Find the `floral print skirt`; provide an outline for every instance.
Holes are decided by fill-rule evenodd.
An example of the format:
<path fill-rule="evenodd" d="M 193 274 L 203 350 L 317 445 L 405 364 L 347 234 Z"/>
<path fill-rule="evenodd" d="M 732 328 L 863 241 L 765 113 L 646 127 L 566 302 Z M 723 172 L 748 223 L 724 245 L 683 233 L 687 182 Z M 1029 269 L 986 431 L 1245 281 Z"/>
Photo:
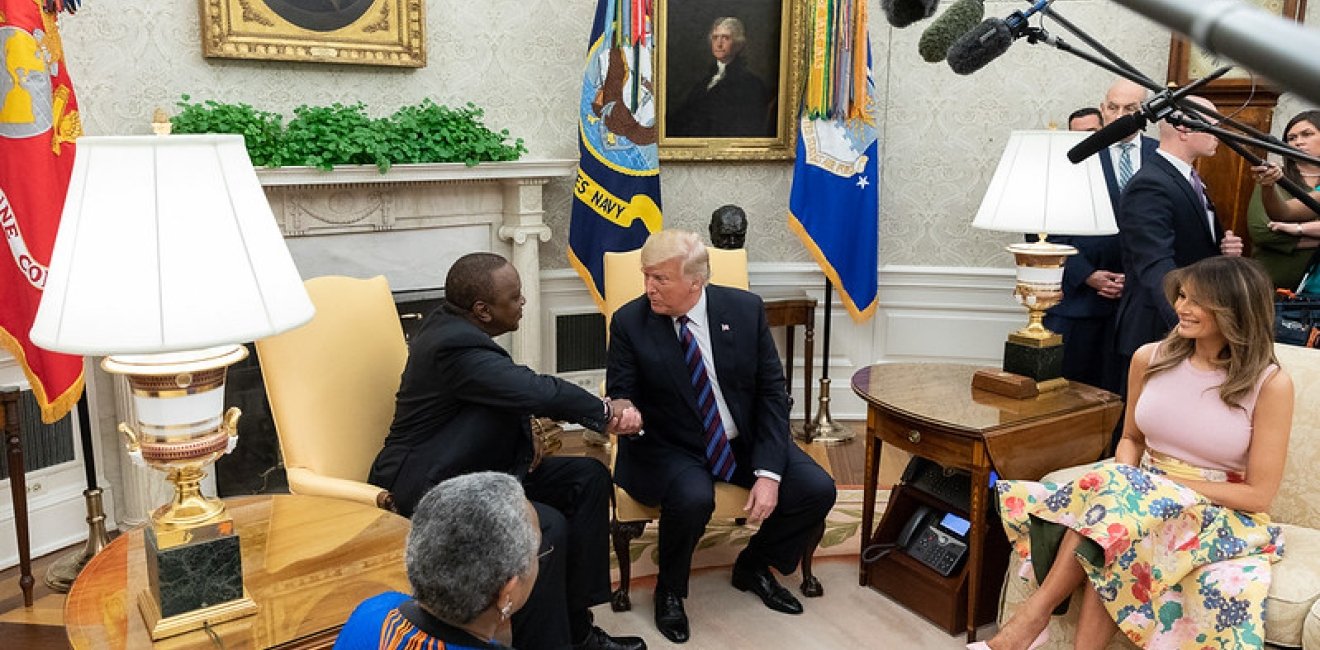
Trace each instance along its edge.
<path fill-rule="evenodd" d="M 1083 542 L 1076 551 L 1089 581 L 1124 634 L 1140 647 L 1161 649 L 1262 648 L 1264 641 L 1264 601 L 1270 585 L 1270 564 L 1283 556 L 1280 531 L 1264 513 L 1246 513 L 1215 505 L 1196 492 L 1169 479 L 1168 475 L 1217 481 L 1241 479 L 1220 471 L 1199 469 L 1168 456 L 1148 452 L 1139 468 L 1107 461 L 1091 465 L 1081 477 L 1069 483 L 1000 481 L 997 486 L 1002 521 L 1011 544 L 1040 580 L 1050 568 L 1065 526 L 1094 543 Z"/>

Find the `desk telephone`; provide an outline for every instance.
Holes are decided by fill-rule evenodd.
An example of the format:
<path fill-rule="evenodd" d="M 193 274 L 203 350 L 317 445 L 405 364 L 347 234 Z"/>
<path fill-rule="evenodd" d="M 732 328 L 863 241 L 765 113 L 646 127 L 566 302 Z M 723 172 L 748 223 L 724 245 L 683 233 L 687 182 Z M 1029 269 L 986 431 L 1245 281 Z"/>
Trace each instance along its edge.
<path fill-rule="evenodd" d="M 926 506 L 920 506 L 906 523 L 896 541 L 906 553 L 944 576 L 949 576 L 959 568 L 968 551 L 968 546 L 966 538 L 970 525 L 968 521 L 951 513 L 943 513 Z"/>

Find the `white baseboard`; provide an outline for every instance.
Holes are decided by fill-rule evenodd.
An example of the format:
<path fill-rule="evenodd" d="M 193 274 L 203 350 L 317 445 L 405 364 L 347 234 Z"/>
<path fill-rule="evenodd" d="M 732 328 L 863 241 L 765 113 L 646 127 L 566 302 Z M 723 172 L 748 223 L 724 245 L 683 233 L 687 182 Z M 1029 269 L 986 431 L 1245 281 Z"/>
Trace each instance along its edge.
<path fill-rule="evenodd" d="M 82 493 L 85 486 L 66 484 L 50 489 L 44 488 L 42 472 L 38 471 L 25 476 L 30 491 L 27 506 L 31 557 L 35 558 L 86 540 L 88 531 L 86 503 Z M 19 561 L 15 519 L 12 507 L 5 498 L 4 507 L 0 509 L 0 545 L 0 568 L 9 568 L 17 565 Z M 111 514 L 114 501 L 111 487 L 102 483 L 103 494 L 102 498 L 107 514 Z M 113 526 L 113 517 L 107 517 L 107 526 Z M 43 485 L 41 489 L 31 490 L 32 486 Z M 5 493 L 9 491 L 6 484 Z"/>
<path fill-rule="evenodd" d="M 865 419 L 865 404 L 851 391 L 850 380 L 855 371 L 875 363 L 904 362 L 945 362 L 999 365 L 1006 334 L 1025 323 L 1025 312 L 1012 300 L 1013 269 L 1007 268 L 884 266 L 879 269 L 879 304 L 874 318 L 862 324 L 854 323 L 835 295 L 831 311 L 831 336 L 829 356 L 830 412 L 835 419 L 856 420 Z M 596 308 L 580 278 L 571 270 L 544 271 L 541 276 L 543 315 L 543 366 L 549 369 L 555 368 L 555 320 L 556 316 L 594 312 Z M 749 267 L 751 289 L 760 292 L 803 291 L 818 300 L 823 300 L 824 278 L 814 263 L 753 263 Z M 818 387 L 823 349 L 823 308 L 817 307 L 813 394 Z M 565 373 L 565 377 L 594 391 L 603 379 L 604 369 Z M 798 341 L 794 363 L 794 396 L 800 396 L 803 373 L 802 344 Z M 794 419 L 803 417 L 803 404 L 794 404 Z M 782 333 L 776 333 L 782 348 Z"/>

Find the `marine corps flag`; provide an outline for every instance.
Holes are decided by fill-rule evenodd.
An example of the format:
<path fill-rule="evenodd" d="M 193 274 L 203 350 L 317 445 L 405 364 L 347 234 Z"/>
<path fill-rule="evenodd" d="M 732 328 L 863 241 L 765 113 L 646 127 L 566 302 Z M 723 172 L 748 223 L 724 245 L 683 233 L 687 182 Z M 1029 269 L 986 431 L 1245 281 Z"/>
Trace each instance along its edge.
<path fill-rule="evenodd" d="M 598 306 L 603 309 L 603 253 L 639 249 L 650 233 L 662 229 L 656 119 L 651 70 L 653 35 L 654 0 L 598 0 L 589 44 L 581 96 L 579 126 L 580 162 L 574 189 L 568 251 L 569 261 L 587 284 Z"/>
<path fill-rule="evenodd" d="M 812 0 L 808 10 L 811 15 L 809 66 L 796 152 L 796 160 L 789 201 L 789 228 L 796 233 L 836 289 L 852 318 L 860 323 L 873 315 L 877 305 L 879 145 L 874 111 L 877 104 L 871 71 L 865 0 Z"/>
<path fill-rule="evenodd" d="M 0 0 L 0 222 L 9 255 L 0 255 L 0 344 L 20 362 L 41 408 L 43 420 L 51 423 L 65 416 L 78 399 L 83 387 L 83 358 L 43 350 L 30 343 L 29 334 L 42 292 L 74 159 L 74 141 L 81 133 L 81 124 L 53 12 L 58 8 L 73 9 L 77 3 L 52 3 L 48 11 L 39 0 Z"/>

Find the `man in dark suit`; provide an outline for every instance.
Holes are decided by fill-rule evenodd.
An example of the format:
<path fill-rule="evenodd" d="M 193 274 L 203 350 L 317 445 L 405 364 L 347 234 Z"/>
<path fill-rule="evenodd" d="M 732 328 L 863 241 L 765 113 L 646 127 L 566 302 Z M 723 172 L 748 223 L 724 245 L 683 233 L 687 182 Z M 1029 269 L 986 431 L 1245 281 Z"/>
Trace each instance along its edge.
<path fill-rule="evenodd" d="M 631 400 L 647 422 L 644 435 L 621 439 L 618 448 L 614 480 L 639 502 L 660 507 L 658 576 L 655 597 L 655 617 L 658 629 L 670 640 L 682 644 L 690 635 L 682 600 L 687 594 L 691 556 L 713 512 L 716 480 L 749 488 L 747 520 L 761 526 L 734 563 L 732 586 L 755 593 L 770 609 L 795 615 L 803 610 L 796 598 L 776 581 L 769 569 L 785 574 L 794 571 L 811 532 L 818 529 L 833 504 L 836 492 L 832 478 L 789 439 L 788 402 L 783 372 L 760 298 L 746 291 L 710 285 L 707 249 L 695 233 L 663 230 L 649 237 L 641 254 L 646 293 L 615 312 L 611 323 L 607 378 L 608 394 Z"/>
<path fill-rule="evenodd" d="M 1055 243 L 1073 245 L 1079 252 L 1067 258 L 1062 284 L 1065 299 L 1047 312 L 1043 325 L 1063 336 L 1063 376 L 1074 381 L 1111 388 L 1114 363 L 1112 349 L 1114 315 L 1125 284 L 1118 234 L 1097 236 L 1058 236 L 1051 238 Z M 1155 154 L 1158 147 L 1157 140 L 1134 133 L 1130 137 L 1100 152 L 1099 156 L 1114 211 L 1117 215 L 1120 192 L 1144 160 Z M 1146 95 L 1145 88 L 1121 78 L 1111 85 L 1098 111 L 1093 110 L 1086 115 L 1098 115 L 1105 124 L 1138 110 Z M 1090 128 L 1084 118 L 1079 125 L 1084 131 Z M 1074 121 L 1070 115 L 1069 125 L 1072 131 Z"/>
<path fill-rule="evenodd" d="M 593 624 L 589 608 L 609 599 L 608 530 L 611 478 L 601 462 L 588 458 L 542 457 L 538 439 L 531 436 L 531 414 L 575 422 L 596 430 L 635 433 L 641 426 L 640 414 L 625 400 L 605 401 L 570 383 L 517 364 L 492 338 L 519 328 L 524 300 L 518 271 L 500 255 L 478 252 L 459 258 L 447 273 L 444 303 L 426 319 L 417 335 L 412 338 L 391 429 L 369 475 L 369 482 L 391 491 L 402 514 L 409 517 L 424 493 L 432 486 L 451 477 L 479 471 L 498 471 L 518 476 L 539 517 L 542 535 L 540 574 L 526 605 L 512 617 L 513 645 L 523 649 L 645 650 L 646 644 L 638 637 L 611 637 Z"/>
<path fill-rule="evenodd" d="M 763 81 L 751 72 L 741 55 L 746 39 L 743 23 L 735 17 L 721 17 L 714 20 L 709 37 L 714 63 L 689 91 L 667 122 L 667 135 L 675 137 L 770 137 L 775 135 L 774 116 L 772 110 L 775 105 L 774 96 Z"/>
<path fill-rule="evenodd" d="M 1164 277 L 1170 271 L 1214 255 L 1241 255 L 1243 245 L 1239 236 L 1223 229 L 1193 165 L 1197 159 L 1215 154 L 1218 142 L 1213 135 L 1160 122 L 1160 144 L 1157 154 L 1148 158 L 1123 191 L 1117 216 L 1124 264 L 1128 279 L 1117 313 L 1117 350 L 1122 382 L 1118 389 L 1126 395 L 1127 373 L 1133 353 L 1142 345 L 1162 338 L 1179 321 L 1163 290 Z M 1202 98 L 1191 96 L 1188 100 L 1214 111 L 1214 105 Z"/>

